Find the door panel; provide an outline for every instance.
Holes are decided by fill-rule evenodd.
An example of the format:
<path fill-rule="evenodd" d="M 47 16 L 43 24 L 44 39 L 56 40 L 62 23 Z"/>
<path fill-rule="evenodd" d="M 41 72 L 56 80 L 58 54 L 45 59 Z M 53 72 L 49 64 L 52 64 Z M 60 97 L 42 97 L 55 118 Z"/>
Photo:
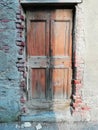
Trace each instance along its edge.
<path fill-rule="evenodd" d="M 71 75 L 72 77 L 71 73 L 71 69 L 67 69 L 69 68 L 65 69 L 51 69 L 50 71 L 50 75 L 51 79 L 50 77 L 50 83 L 52 90 L 52 99 L 63 99 L 61 100 L 65 99 L 68 99 L 70 95 L 71 94 L 69 84 L 70 86 Z"/>
<path fill-rule="evenodd" d="M 27 22 L 27 50 L 28 56 L 45 56 L 47 55 L 48 57 L 49 53 L 49 22 L 48 18 L 49 20 L 48 12 L 38 11 L 33 11 L 35 12 L 29 11 L 31 12 L 27 12 L 27 17 L 28 15 Z"/>
<path fill-rule="evenodd" d="M 32 98 L 35 99 L 45 99 L 45 95 L 47 94 L 45 94 L 46 90 L 45 91 L 46 87 L 46 74 L 45 69 L 32 69 Z"/>
<path fill-rule="evenodd" d="M 51 77 L 51 82 L 52 94 L 52 98 L 55 99 L 64 99 L 65 98 L 64 95 L 66 91 L 67 85 L 67 73 L 65 69 L 51 69 L 51 73 L 50 71 L 51 75 L 50 73 Z"/>
<path fill-rule="evenodd" d="M 70 94 L 69 91 L 71 87 L 71 69 L 70 69 L 72 64 L 71 61 L 72 42 L 71 39 L 71 26 L 72 22 L 69 18 L 69 14 L 67 17 L 65 10 L 59 10 L 52 12 L 51 27 L 51 38 L 50 61 L 50 69 L 51 75 L 50 73 L 51 81 L 50 79 L 51 84 L 52 94 L 52 99 L 66 99 L 68 98 Z M 70 85 L 69 83 L 70 81 Z"/>
<path fill-rule="evenodd" d="M 54 9 L 50 10 L 28 11 L 27 14 L 28 18 L 27 19 L 27 51 L 28 57 L 27 55 L 28 63 L 28 70 L 30 70 L 30 77 L 29 75 L 30 82 L 30 84 L 28 79 L 28 82 L 31 93 L 31 97 L 34 102 L 39 99 L 40 101 L 41 102 L 46 101 L 48 104 L 49 100 L 51 102 L 54 100 L 62 101 L 69 98 L 70 96 L 71 91 L 71 87 L 72 67 L 71 69 L 72 63 L 72 35 L 71 37 L 72 31 L 72 10 L 68 9 L 69 10 L 63 9 L 57 9 L 53 10 Z"/>
<path fill-rule="evenodd" d="M 67 55 L 68 45 L 67 46 L 68 42 L 66 44 L 66 33 L 68 33 L 66 27 L 67 27 L 66 22 L 62 21 L 53 21 L 52 19 L 52 27 L 51 40 L 52 40 L 51 43 L 51 55 L 54 56 L 63 56 Z"/>
<path fill-rule="evenodd" d="M 29 55 L 35 56 L 39 56 L 46 55 L 46 40 L 45 42 L 46 38 L 45 36 L 46 34 L 46 25 L 45 21 L 31 21 L 30 26 L 31 26 L 29 40 L 30 42 L 28 48 L 29 46 L 28 51 Z"/>

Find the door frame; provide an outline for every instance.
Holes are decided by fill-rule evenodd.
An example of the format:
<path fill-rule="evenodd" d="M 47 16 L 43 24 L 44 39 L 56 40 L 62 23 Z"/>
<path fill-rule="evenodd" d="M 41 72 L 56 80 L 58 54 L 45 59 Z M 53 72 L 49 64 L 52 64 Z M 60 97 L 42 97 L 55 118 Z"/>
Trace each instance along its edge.
<path fill-rule="evenodd" d="M 29 95 L 29 98 L 27 99 L 32 100 L 32 98 L 31 98 L 31 91 L 30 90 L 33 90 L 31 88 L 32 85 L 31 84 L 32 84 L 32 82 L 30 78 L 31 77 L 31 71 L 32 69 L 29 67 L 29 64 L 28 64 L 28 68 L 30 69 L 28 70 L 29 76 L 28 76 L 28 79 L 27 79 L 28 81 L 26 81 L 31 83 L 28 83 L 29 87 L 28 87 L 29 88 L 29 91 L 28 92 L 29 94 L 28 94 Z M 71 60 L 72 60 L 72 52 L 71 52 L 71 55 L 68 56 L 71 57 Z M 41 11 L 47 11 L 48 9 L 43 8 L 46 9 Z M 32 12 L 34 11 L 35 13 L 36 9 L 33 10 L 32 11 L 30 10 Z M 73 24 L 71 24 L 71 28 L 72 28 Z M 51 11 L 52 9 L 49 9 Z M 65 10 L 68 10 L 68 9 L 65 9 Z M 72 10 L 72 9 L 69 9 L 69 10 Z M 72 18 L 72 21 L 73 21 L 73 18 Z M 74 44 L 71 42 L 71 44 Z M 69 81 L 68 81 L 68 84 L 69 84 Z M 56 9 L 58 9 L 57 7 Z M 29 12 L 28 10 L 27 12 Z M 52 101 L 54 100 L 52 99 Z M 62 9 L 62 8 L 59 8 Z M 73 14 L 72 14 L 73 17 Z M 72 47 L 71 50 L 72 50 Z M 67 74 L 70 75 L 70 74 Z M 69 91 L 69 88 L 68 88 Z M 73 41 L 71 40 L 71 41 Z M 27 58 L 28 59 L 28 57 Z M 29 58 L 29 59 L 31 59 Z M 72 69 L 72 67 L 71 68 Z M 70 82 L 70 83 L 72 83 Z M 40 10 L 39 10 L 40 11 Z M 73 12 L 72 13 L 73 13 Z M 28 14 L 28 13 L 27 14 Z M 28 18 L 29 18 L 29 17 Z M 27 25 L 28 26 L 28 25 Z M 35 67 L 34 67 L 35 68 Z M 72 74 L 71 74 L 72 75 Z M 70 77 L 70 76 L 69 76 Z M 72 79 L 72 78 L 71 78 Z M 72 85 L 71 85 L 72 86 Z M 46 87 L 47 88 L 47 87 Z M 71 87 L 72 88 L 72 87 Z M 69 96 L 68 96 L 69 97 Z"/>
<path fill-rule="evenodd" d="M 33 109 L 32 104 L 33 104 L 33 101 L 31 97 L 30 87 L 27 86 L 28 89 L 27 92 L 28 92 L 28 95 L 29 97 L 28 97 L 27 106 L 29 106 L 31 109 Z M 70 102 L 71 102 L 71 98 L 66 99 L 66 103 L 65 103 L 65 100 L 63 102 L 61 102 L 61 104 L 60 104 L 63 107 L 63 106 L 66 106 L 70 108 Z M 57 104 L 58 102 L 54 102 L 54 101 L 52 101 L 47 103 L 46 101 L 43 102 L 46 104 L 46 107 L 47 105 L 50 105 L 50 106 L 53 105 L 53 103 L 55 104 L 56 103 L 56 105 L 55 106 L 57 107 Z M 60 6 L 58 7 L 58 6 L 55 6 L 53 7 L 54 9 L 59 9 L 60 8 L 60 9 L 66 9 L 64 6 Z M 27 77 L 27 85 L 29 85 L 28 82 L 30 79 L 28 79 L 29 78 L 29 75 L 30 73 L 28 74 L 28 77 Z M 70 8 L 67 8 L 67 9 L 71 9 L 72 10 L 71 6 Z M 44 9 L 47 9 L 47 7 L 44 7 Z M 72 89 L 72 85 L 71 85 L 71 89 Z M 43 8 L 43 6 L 41 8 Z M 27 10 L 28 11 L 29 9 Z M 73 44 L 73 41 L 72 44 Z M 71 93 L 72 93 L 72 90 Z M 50 9 L 50 10 L 52 10 Z M 38 7 L 38 6 L 37 6 Z M 73 72 L 72 73 L 73 73 Z M 30 94 L 29 94 L 30 93 Z M 30 95 L 30 96 L 29 95 Z M 30 105 L 31 104 L 31 105 Z M 46 109 L 47 109 L 47 108 Z"/>
<path fill-rule="evenodd" d="M 82 30 L 78 28 L 76 24 L 77 24 L 79 19 L 78 17 L 79 13 L 81 16 L 81 12 L 80 14 L 81 10 L 80 8 L 80 12 L 78 12 L 79 10 L 78 5 L 76 8 L 76 13 L 75 18 L 74 22 L 75 20 L 74 26 L 75 30 L 74 28 L 73 41 L 73 45 L 74 43 L 73 50 L 73 71 L 74 69 L 73 74 L 73 79 L 76 79 L 77 72 L 76 68 L 77 69 L 76 61 L 77 63 L 76 59 L 78 58 L 74 57 L 79 54 L 77 53 L 76 55 L 76 44 L 79 44 L 77 43 L 78 41 L 78 40 L 77 36 L 76 36 L 79 31 L 79 35 L 80 33 L 81 35 L 80 30 Z M 65 3 L 65 5 L 58 5 L 58 6 L 53 4 L 51 5 L 46 5 L 49 6 L 54 7 L 54 8 L 63 6 L 61 7 L 65 8 L 72 8 L 70 9 L 74 8 L 74 5 L 69 6 L 68 4 L 68 7 Z M 72 92 L 73 90 L 74 92 L 71 93 L 75 95 L 75 92 L 74 94 L 75 91 L 75 87 L 77 84 L 76 80 L 73 80 L 76 82 L 73 82 L 73 86 L 74 85 Z M 23 118 L 21 119 L 26 121 L 28 119 L 23 117 Z M 75 99 L 73 97 L 72 95 L 72 97 L 72 101 L 73 103 L 73 98 L 75 102 Z M 44 6 L 44 4 L 42 4 L 42 9 Z M 24 9 L 28 9 L 29 8 L 25 6 L 26 8 Z M 76 33 L 76 28 L 78 30 Z M 39 8 L 39 5 L 36 6 Z M 35 5 L 32 6 L 35 7 Z M 34 118 L 30 119 L 33 120 L 33 119 Z M 79 82 L 78 83 L 79 85 Z"/>
<path fill-rule="evenodd" d="M 53 3 L 60 4 L 58 3 L 69 4 L 73 4 L 74 2 L 74 4 L 83 2 L 83 0 L 59 0 L 61 1 L 57 0 L 21 0 L 21 4 L 23 5 L 30 4 L 37 4 L 42 3 L 40 4 L 46 3 L 50 4 L 48 3 Z"/>

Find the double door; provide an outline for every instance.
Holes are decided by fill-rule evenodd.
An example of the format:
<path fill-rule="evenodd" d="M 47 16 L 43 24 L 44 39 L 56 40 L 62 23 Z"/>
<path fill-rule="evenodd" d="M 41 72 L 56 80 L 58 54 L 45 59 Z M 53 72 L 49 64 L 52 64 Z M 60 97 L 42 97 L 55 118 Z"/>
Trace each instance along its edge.
<path fill-rule="evenodd" d="M 27 11 L 27 54 L 28 70 L 29 74 L 28 79 L 28 86 L 29 90 L 28 92 L 29 98 L 32 102 L 32 103 L 36 102 L 35 105 L 40 106 L 36 103 L 40 104 L 43 102 L 50 103 L 48 102 L 52 103 L 55 101 L 61 102 L 69 99 L 71 94 L 71 89 L 72 69 L 72 10 L 70 9 L 53 9 L 49 10 L 32 10 Z"/>

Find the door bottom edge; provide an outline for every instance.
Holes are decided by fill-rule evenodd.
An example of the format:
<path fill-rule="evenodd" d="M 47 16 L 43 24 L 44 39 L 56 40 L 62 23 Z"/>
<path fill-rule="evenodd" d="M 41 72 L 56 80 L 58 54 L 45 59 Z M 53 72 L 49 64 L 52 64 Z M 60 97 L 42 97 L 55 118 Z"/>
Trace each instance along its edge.
<path fill-rule="evenodd" d="M 67 122 L 71 120 L 72 116 L 70 110 L 68 110 L 64 112 L 56 112 L 52 111 L 46 112 L 40 112 L 35 114 L 21 115 L 20 117 L 20 121 L 27 122 Z"/>

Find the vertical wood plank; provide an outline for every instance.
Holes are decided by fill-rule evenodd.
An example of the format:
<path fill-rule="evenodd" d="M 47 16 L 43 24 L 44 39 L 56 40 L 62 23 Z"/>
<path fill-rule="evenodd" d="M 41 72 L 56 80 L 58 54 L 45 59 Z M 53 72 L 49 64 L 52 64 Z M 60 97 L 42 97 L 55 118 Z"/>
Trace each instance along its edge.
<path fill-rule="evenodd" d="M 70 84 L 69 79 L 70 78 L 71 78 L 69 74 L 70 73 L 68 69 L 51 69 L 51 73 L 50 71 L 51 77 L 51 82 L 52 94 L 52 98 L 55 99 L 64 99 L 68 98 L 68 94 L 69 96 L 68 92 L 70 92 L 69 89 L 70 87 L 68 86 L 70 86 L 69 82 Z"/>
<path fill-rule="evenodd" d="M 36 21 L 31 21 L 30 25 L 31 23 L 30 27 L 31 26 L 30 32 L 30 36 L 28 36 L 29 38 L 27 39 L 29 39 L 28 43 L 29 43 L 28 47 L 28 51 L 29 55 L 36 56 L 40 56 L 45 55 L 45 50 L 46 52 L 45 47 L 46 49 L 45 38 L 45 32 L 46 34 L 45 29 L 45 22 L 40 22 L 38 21 L 34 22 Z"/>
<path fill-rule="evenodd" d="M 72 61 L 71 62 L 72 54 L 72 36 L 71 38 L 72 31 L 72 13 L 70 9 L 70 11 L 62 10 L 55 10 L 57 11 L 52 11 L 51 18 L 51 47 L 50 52 L 52 57 L 53 57 L 54 61 L 52 60 L 49 61 L 52 63 L 51 76 L 51 87 L 53 92 L 52 92 L 54 100 L 55 99 L 65 99 L 69 97 L 70 97 L 71 91 L 71 82 L 72 74 L 71 76 L 72 71 L 71 67 Z M 64 59 L 65 60 L 59 65 L 62 66 L 64 61 L 65 63 L 66 62 L 65 68 L 54 69 L 57 61 L 58 60 L 54 57 L 56 56 L 62 57 L 66 56 L 68 57 Z M 70 62 L 69 66 L 66 66 L 68 61 L 67 58 L 71 59 L 70 60 Z M 51 56 L 50 59 L 52 59 Z M 59 63 L 59 58 L 58 61 Z"/>
<path fill-rule="evenodd" d="M 36 68 L 37 67 L 32 67 L 32 71 L 30 79 L 32 80 L 32 85 L 30 86 L 32 89 L 32 99 L 45 99 L 49 100 L 54 99 L 59 99 L 64 100 L 62 99 L 70 98 L 71 86 L 72 71 L 71 67 L 72 61 L 71 62 L 72 56 L 72 10 L 60 9 L 53 9 L 49 10 L 42 10 L 30 12 L 28 13 L 29 17 L 27 21 L 28 26 L 27 33 L 27 50 L 28 56 L 33 56 L 31 57 L 40 56 L 47 56 L 50 61 L 48 61 L 50 66 L 47 66 L 50 68 L 44 68 L 44 66 L 40 61 L 42 61 L 40 58 L 40 60 L 37 64 L 39 64 L 40 65 Z M 57 57 L 65 58 L 63 60 Z M 30 62 L 32 63 L 36 63 L 36 60 L 35 62 Z M 58 68 L 55 67 L 57 64 Z"/>
<path fill-rule="evenodd" d="M 41 59 L 41 56 L 48 56 L 49 58 L 49 14 L 46 10 L 46 12 L 40 11 L 29 11 L 27 15 L 28 15 L 27 26 L 28 24 L 27 33 L 27 49 L 28 57 L 31 56 L 33 57 L 38 56 L 40 57 L 39 68 L 38 67 L 36 68 L 32 68 L 31 77 L 30 77 L 32 85 L 30 87 L 32 88 L 29 90 L 32 90 L 32 94 L 31 95 L 33 99 L 46 99 L 48 94 L 46 96 L 47 91 L 46 91 L 48 84 L 46 84 L 48 79 L 47 77 L 49 77 L 49 71 L 47 71 L 47 70 L 42 67 L 41 68 L 43 68 L 44 69 L 40 69 L 40 66 L 41 65 L 45 63 L 42 63 L 43 59 Z M 38 62 L 36 60 L 35 62 L 33 61 L 35 64 L 36 67 L 36 62 L 37 62 L 38 65 Z"/>
<path fill-rule="evenodd" d="M 45 92 L 46 86 L 46 78 L 45 69 L 32 69 L 32 98 L 37 99 L 45 99 L 45 98 L 46 93 L 45 95 L 46 90 Z"/>

